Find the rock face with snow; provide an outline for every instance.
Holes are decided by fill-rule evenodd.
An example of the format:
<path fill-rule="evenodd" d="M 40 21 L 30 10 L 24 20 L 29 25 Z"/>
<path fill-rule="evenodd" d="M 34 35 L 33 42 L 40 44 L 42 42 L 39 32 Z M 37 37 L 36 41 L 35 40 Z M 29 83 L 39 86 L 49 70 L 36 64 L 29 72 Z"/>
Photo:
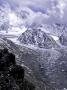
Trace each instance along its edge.
<path fill-rule="evenodd" d="M 61 44 L 65 46 L 67 46 L 67 35 L 64 35 L 62 34 L 59 39 Z"/>
<path fill-rule="evenodd" d="M 22 35 L 18 38 L 21 43 L 24 44 L 29 45 L 33 45 L 40 48 L 47 48 L 45 49 L 49 48 L 52 48 L 53 46 L 53 48 L 58 46 L 54 40 L 53 39 L 53 38 L 48 35 L 43 31 L 40 30 L 42 29 L 34 29 L 32 30 L 27 30 L 26 32 L 22 33 Z"/>

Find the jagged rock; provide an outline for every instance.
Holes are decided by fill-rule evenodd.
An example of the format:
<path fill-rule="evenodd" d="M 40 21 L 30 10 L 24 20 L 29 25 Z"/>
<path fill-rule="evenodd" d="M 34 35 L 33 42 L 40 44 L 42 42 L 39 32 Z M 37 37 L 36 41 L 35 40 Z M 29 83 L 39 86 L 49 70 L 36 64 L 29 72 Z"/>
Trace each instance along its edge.
<path fill-rule="evenodd" d="M 24 78 L 24 70 L 22 66 L 18 65 L 16 65 L 15 59 L 15 55 L 11 53 L 8 52 L 8 49 L 2 49 L 4 50 L 0 50 L 0 90 L 35 90 L 35 86 L 31 83 L 25 79 Z"/>
<path fill-rule="evenodd" d="M 15 55 L 11 53 L 9 53 L 7 49 L 3 49 L 2 51 L 1 49 L 0 55 L 0 59 L 1 57 L 0 62 L 0 66 L 1 68 L 0 69 L 5 69 L 5 68 L 10 66 L 11 65 L 15 65 L 16 64 L 15 59 Z"/>
<path fill-rule="evenodd" d="M 63 35 L 63 33 L 59 38 L 60 42 L 62 45 L 67 46 L 67 35 Z"/>
<path fill-rule="evenodd" d="M 58 46 L 54 40 L 53 39 L 53 38 L 48 35 L 43 31 L 40 29 L 35 29 L 31 30 L 27 30 L 26 32 L 22 33 L 22 34 L 18 39 L 22 44 L 31 45 L 41 48 L 47 48 L 48 49 L 54 47 L 58 47 Z"/>
<path fill-rule="evenodd" d="M 16 65 L 12 67 L 11 68 L 10 72 L 11 74 L 16 80 L 21 79 L 23 80 L 24 78 L 24 68 L 23 70 L 22 66 L 18 65 Z"/>

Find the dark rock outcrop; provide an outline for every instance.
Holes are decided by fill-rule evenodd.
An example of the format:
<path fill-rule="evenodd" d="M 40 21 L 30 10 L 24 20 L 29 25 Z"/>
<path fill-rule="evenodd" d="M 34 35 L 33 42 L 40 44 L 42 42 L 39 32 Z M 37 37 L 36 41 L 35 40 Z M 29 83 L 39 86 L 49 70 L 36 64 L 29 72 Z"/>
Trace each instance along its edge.
<path fill-rule="evenodd" d="M 24 70 L 22 66 L 18 65 L 16 65 L 15 59 L 15 55 L 11 53 L 8 52 L 8 49 L 2 49 L 4 50 L 0 50 L 0 90 L 35 90 L 35 86 L 27 80 L 24 78 Z"/>
<path fill-rule="evenodd" d="M 67 35 L 63 35 L 63 33 L 59 38 L 60 42 L 62 45 L 67 46 Z"/>

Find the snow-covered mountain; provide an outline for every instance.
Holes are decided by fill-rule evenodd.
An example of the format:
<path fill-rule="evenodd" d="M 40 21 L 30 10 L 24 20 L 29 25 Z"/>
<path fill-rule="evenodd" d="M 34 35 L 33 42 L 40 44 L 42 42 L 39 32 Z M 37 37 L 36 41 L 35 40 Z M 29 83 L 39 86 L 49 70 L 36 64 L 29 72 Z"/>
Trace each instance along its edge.
<path fill-rule="evenodd" d="M 19 64 L 24 67 L 25 71 L 25 78 L 26 78 L 36 86 L 36 89 L 34 90 L 66 90 L 67 86 L 67 46 L 67 26 L 64 22 L 67 22 L 66 19 L 64 12 L 67 11 L 64 7 L 65 7 L 66 3 L 65 5 L 66 0 L 46 0 L 34 0 L 32 3 L 32 0 L 26 0 L 21 2 L 21 0 L 9 0 L 3 1 L 5 0 L 0 0 L 0 47 L 1 49 L 6 47 L 7 48 L 8 48 L 10 52 L 14 53 L 16 56 L 16 63 Z M 43 1 L 46 3 L 39 4 Z M 26 1 L 27 2 L 26 5 L 25 4 Z M 37 6 L 36 7 L 36 8 L 33 7 Z M 62 24 L 63 21 L 64 24 Z M 45 9 L 44 7 L 45 5 Z M 51 2 L 53 3 L 50 3 Z"/>
<path fill-rule="evenodd" d="M 21 34 L 23 35 L 19 35 L 21 36 L 17 39 L 23 44 L 34 46 L 41 48 L 47 48 L 45 49 L 53 48 L 57 48 L 58 46 L 54 39 L 49 35 L 40 29 L 32 29 L 34 30 L 31 29 L 29 30 L 28 30 L 23 33 Z"/>

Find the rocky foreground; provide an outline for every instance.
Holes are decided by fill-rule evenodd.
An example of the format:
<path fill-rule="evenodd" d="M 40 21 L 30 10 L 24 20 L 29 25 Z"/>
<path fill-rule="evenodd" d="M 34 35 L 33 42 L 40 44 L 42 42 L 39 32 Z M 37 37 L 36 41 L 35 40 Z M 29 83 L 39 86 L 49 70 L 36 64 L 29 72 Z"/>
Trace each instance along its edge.
<path fill-rule="evenodd" d="M 35 86 L 24 78 L 24 68 L 23 70 L 22 66 L 16 64 L 15 57 L 15 55 L 9 52 L 8 53 L 8 49 L 2 49 L 4 50 L 0 50 L 0 90 L 35 90 Z"/>

